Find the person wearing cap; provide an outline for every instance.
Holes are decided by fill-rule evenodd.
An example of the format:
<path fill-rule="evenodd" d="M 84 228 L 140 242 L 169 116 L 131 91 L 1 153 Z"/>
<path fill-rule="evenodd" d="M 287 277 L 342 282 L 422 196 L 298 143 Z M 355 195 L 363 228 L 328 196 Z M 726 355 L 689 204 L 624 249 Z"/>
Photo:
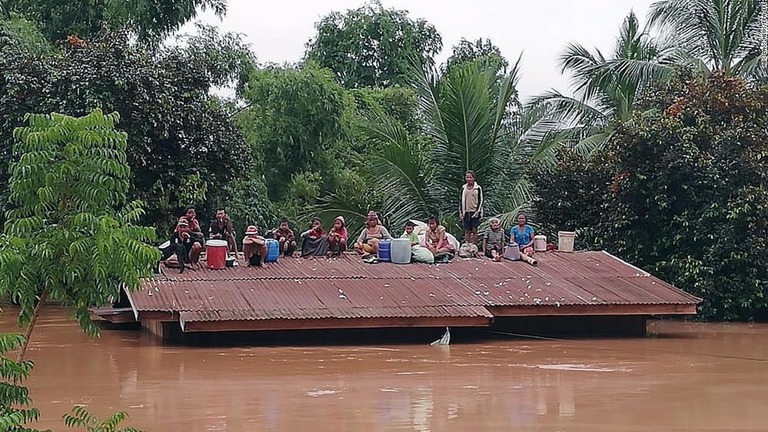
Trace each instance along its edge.
<path fill-rule="evenodd" d="M 280 221 L 279 228 L 273 232 L 273 236 L 275 240 L 278 240 L 279 248 L 284 257 L 288 257 L 292 256 L 297 247 L 295 235 L 290 226 L 289 220 L 285 218 Z"/>
<path fill-rule="evenodd" d="M 193 269 L 197 265 L 202 247 L 200 243 L 196 240 L 195 236 L 190 233 L 189 223 L 187 217 L 181 217 L 178 222 L 176 228 L 170 238 L 170 250 L 175 254 L 177 263 L 181 273 L 183 273 L 186 267 L 186 263 L 188 262 Z M 173 266 L 174 263 L 170 256 L 164 260 L 166 266 Z"/>
<path fill-rule="evenodd" d="M 392 238 L 390 234 L 386 228 L 380 225 L 378 217 L 374 211 L 370 211 L 365 225 L 355 244 L 355 250 L 359 253 L 366 257 L 372 254 L 378 254 L 380 240 Z"/>
<path fill-rule="evenodd" d="M 258 227 L 254 225 L 251 225 L 247 227 L 243 241 L 243 252 L 247 267 L 256 266 L 260 267 L 264 265 L 266 259 L 267 253 L 266 239 L 262 236 L 259 235 Z"/>
<path fill-rule="evenodd" d="M 339 216 L 335 218 L 333 226 L 328 235 L 328 243 L 331 255 L 339 255 L 346 250 L 347 247 L 348 231 L 345 225 L 345 220 L 343 216 Z"/>

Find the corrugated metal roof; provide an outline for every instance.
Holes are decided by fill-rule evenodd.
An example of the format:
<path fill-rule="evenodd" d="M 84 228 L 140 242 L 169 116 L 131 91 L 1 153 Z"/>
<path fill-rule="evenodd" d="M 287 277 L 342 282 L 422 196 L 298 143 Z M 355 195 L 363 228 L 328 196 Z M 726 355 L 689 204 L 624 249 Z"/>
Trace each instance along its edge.
<path fill-rule="evenodd" d="M 457 259 L 448 264 L 430 265 L 419 264 L 399 265 L 384 263 L 369 266 L 353 255 L 330 259 L 282 259 L 263 268 L 236 267 L 218 271 L 208 270 L 188 271 L 180 275 L 172 272 L 143 281 L 141 290 L 130 295 L 135 311 L 180 311 L 184 321 L 204 321 L 274 319 L 408 317 L 414 316 L 445 317 L 490 316 L 484 306 L 551 305 L 610 305 L 697 304 L 700 300 L 606 253 L 598 252 L 556 253 L 537 253 L 538 268 L 522 262 L 495 262 L 485 259 Z"/>

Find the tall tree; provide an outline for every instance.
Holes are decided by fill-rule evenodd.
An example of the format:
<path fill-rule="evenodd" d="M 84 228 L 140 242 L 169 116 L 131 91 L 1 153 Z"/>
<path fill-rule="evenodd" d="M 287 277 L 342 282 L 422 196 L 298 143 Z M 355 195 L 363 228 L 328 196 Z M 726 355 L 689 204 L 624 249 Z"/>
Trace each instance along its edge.
<path fill-rule="evenodd" d="M 376 0 L 357 9 L 348 10 L 344 13 L 334 12 L 321 19 L 316 25 L 317 35 L 307 43 L 306 58 L 334 71 L 342 84 L 347 87 L 385 87 L 395 84 L 405 84 L 404 78 L 410 61 L 415 58 L 430 61 L 442 48 L 442 41 L 439 34 L 433 26 L 423 19 L 412 20 L 406 10 L 386 9 Z"/>
<path fill-rule="evenodd" d="M 155 51 L 148 51 L 132 43 L 127 32 L 107 32 L 83 44 L 66 44 L 64 56 L 36 56 L 11 45 L 0 58 L 0 68 L 6 72 L 0 77 L 0 125 L 9 130 L 19 126 L 25 113 L 58 111 L 71 115 L 84 115 L 94 107 L 119 112 L 121 119 L 120 128 L 128 133 L 128 161 L 133 174 L 131 195 L 147 203 L 145 222 L 163 228 L 175 222 L 171 214 L 190 204 L 203 204 L 204 210 L 212 212 L 224 199 L 226 186 L 252 172 L 252 155 L 232 117 L 230 108 L 209 92 L 217 78 L 225 76 L 208 61 L 199 61 L 195 52 L 188 53 L 183 46 Z M 12 144 L 9 136 L 0 138 L 0 149 L 8 151 Z M 0 186 L 7 185 L 7 175 L 0 172 Z M 9 160 L 9 154 L 0 154 L 0 165 Z"/>
<path fill-rule="evenodd" d="M 365 158 L 364 166 L 369 173 L 368 180 L 383 201 L 381 211 L 389 223 L 396 226 L 411 218 L 425 218 L 431 214 L 440 216 L 451 229 L 457 222 L 458 196 L 465 170 L 474 170 L 480 183 L 486 186 L 486 212 L 511 218 L 509 214 L 527 204 L 530 198 L 523 168 L 525 163 L 537 156 L 526 135 L 528 128 L 537 121 L 535 113 L 510 112 L 508 107 L 516 105 L 518 61 L 505 76 L 499 76 L 496 69 L 473 63 L 457 67 L 449 74 L 440 76 L 433 68 L 413 68 L 409 73 L 418 94 L 422 116 L 421 128 L 426 136 L 410 132 L 394 119 L 382 113 L 374 113 L 365 126 L 366 136 L 376 150 Z M 351 217 L 361 217 L 357 201 L 345 206 L 342 197 L 330 199 L 325 211 L 342 212 Z"/>
<path fill-rule="evenodd" d="M 45 35 L 52 41 L 61 41 L 71 34 L 83 39 L 89 39 L 96 36 L 104 26 L 113 27 L 127 27 L 134 31 L 140 41 L 151 42 L 159 42 L 163 37 L 172 33 L 196 16 L 199 10 L 212 9 L 219 18 L 226 13 L 226 0 L 105 0 L 101 1 L 79 0 L 60 1 L 56 0 L 0 0 L 0 11 L 4 12 L 8 18 L 15 14 L 39 23 Z"/>
<path fill-rule="evenodd" d="M 303 68 L 289 68 L 271 67 L 254 72 L 244 89 L 243 96 L 250 106 L 240 114 L 240 121 L 259 161 L 259 172 L 263 173 L 270 199 L 277 201 L 285 199 L 294 177 L 298 175 L 309 176 L 314 184 L 330 181 L 335 165 L 334 149 L 346 131 L 345 117 L 352 106 L 352 101 L 347 91 L 337 83 L 331 72 L 310 64 Z"/>
<path fill-rule="evenodd" d="M 655 39 L 642 29 L 634 13 L 630 13 L 623 21 L 611 56 L 607 57 L 598 49 L 592 52 L 578 43 L 570 43 L 559 57 L 561 72 L 571 74 L 573 97 L 556 91 L 551 91 L 537 97 L 530 103 L 535 106 L 546 106 L 551 112 L 550 122 L 542 123 L 545 132 L 554 130 L 568 133 L 569 139 L 581 154 L 589 154 L 603 147 L 613 133 L 613 123 L 629 118 L 641 93 L 659 80 L 670 76 L 674 70 L 674 64 L 680 57 L 679 50 Z"/>
<path fill-rule="evenodd" d="M 159 251 L 146 243 L 155 239 L 154 230 L 136 225 L 144 212 L 140 201 L 127 202 L 130 185 L 130 169 L 126 162 L 127 135 L 114 129 L 119 119 L 116 113 L 105 115 L 97 110 L 79 119 L 58 114 L 27 116 L 28 125 L 15 130 L 14 162 L 11 166 L 10 206 L 0 248 L 0 294 L 18 298 L 21 308 L 19 322 L 27 326 L 25 340 L 19 352 L 18 361 L 23 360 L 36 320 L 47 299 L 54 300 L 74 309 L 75 316 L 86 331 L 96 334 L 97 328 L 90 320 L 88 308 L 110 303 L 118 297 L 121 289 L 136 290 L 142 277 L 149 276 L 159 257 Z"/>
<path fill-rule="evenodd" d="M 652 3 L 649 13 L 649 24 L 665 34 L 687 53 L 687 64 L 695 66 L 701 72 L 721 71 L 728 75 L 750 78 L 766 65 L 761 59 L 761 46 L 767 37 L 765 24 L 761 19 L 768 11 L 763 0 L 663 0 Z"/>
<path fill-rule="evenodd" d="M 491 40 L 482 38 L 472 41 L 462 38 L 460 42 L 452 48 L 452 54 L 446 61 L 444 67 L 444 71 L 450 71 L 452 67 L 470 62 L 478 62 L 497 70 L 502 74 L 506 73 L 507 67 L 510 65 L 497 46 L 493 44 Z"/>

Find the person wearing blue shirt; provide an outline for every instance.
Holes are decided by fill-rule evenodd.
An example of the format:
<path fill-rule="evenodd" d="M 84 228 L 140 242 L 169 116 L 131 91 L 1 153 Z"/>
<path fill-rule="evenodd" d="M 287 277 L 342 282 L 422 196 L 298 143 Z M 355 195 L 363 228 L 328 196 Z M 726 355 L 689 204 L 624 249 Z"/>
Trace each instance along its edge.
<path fill-rule="evenodd" d="M 528 247 L 532 253 L 534 235 L 535 235 L 533 227 L 527 224 L 527 217 L 525 213 L 522 212 L 518 214 L 517 219 L 518 225 L 512 227 L 510 231 L 510 238 L 518 245 L 520 250 L 525 253 L 529 253 Z"/>

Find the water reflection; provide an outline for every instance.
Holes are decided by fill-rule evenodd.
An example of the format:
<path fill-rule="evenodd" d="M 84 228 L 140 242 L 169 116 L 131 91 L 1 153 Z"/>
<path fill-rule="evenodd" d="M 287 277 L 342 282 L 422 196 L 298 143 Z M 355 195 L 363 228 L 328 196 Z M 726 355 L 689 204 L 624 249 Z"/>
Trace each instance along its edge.
<path fill-rule="evenodd" d="M 61 310 L 43 316 L 41 329 L 34 337 L 31 354 L 38 364 L 29 383 L 36 405 L 42 409 L 44 421 L 38 426 L 60 429 L 59 417 L 76 403 L 87 403 L 92 411 L 102 415 L 125 409 L 131 414 L 131 425 L 150 431 L 342 431 L 655 430 L 761 430 L 768 421 L 761 404 L 768 398 L 766 363 L 754 360 L 768 357 L 768 344 L 762 343 L 768 333 L 768 326 L 710 325 L 664 322 L 652 324 L 654 338 L 565 342 L 513 340 L 449 346 L 226 348 L 163 347 L 137 332 L 105 331 L 100 339 L 87 339 Z M 6 332 L 12 325 L 6 320 L 2 327 Z"/>

